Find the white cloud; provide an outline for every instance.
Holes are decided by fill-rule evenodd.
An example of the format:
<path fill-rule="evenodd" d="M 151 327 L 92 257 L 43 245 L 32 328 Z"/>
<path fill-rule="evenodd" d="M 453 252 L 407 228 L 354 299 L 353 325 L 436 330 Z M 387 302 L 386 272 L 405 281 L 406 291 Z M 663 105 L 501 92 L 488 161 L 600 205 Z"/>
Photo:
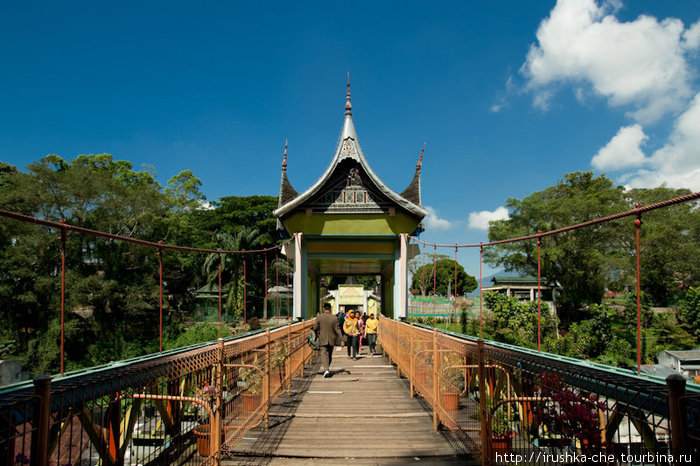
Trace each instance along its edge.
<path fill-rule="evenodd" d="M 490 221 L 508 219 L 509 217 L 508 210 L 502 206 L 493 211 L 487 211 L 473 212 L 469 214 L 469 228 L 484 230 L 488 231 Z"/>
<path fill-rule="evenodd" d="M 664 184 L 670 187 L 681 188 L 688 188 L 694 191 L 700 190 L 700 93 L 695 96 L 688 109 L 677 119 L 669 141 L 663 147 L 655 152 L 648 160 L 650 168 L 628 174 L 625 178 L 628 188 L 650 188 Z"/>
<path fill-rule="evenodd" d="M 619 3 L 606 2 L 599 6 L 595 0 L 559 0 L 546 19 L 542 21 L 537 32 L 537 43 L 531 46 L 521 70 L 528 80 L 528 87 L 534 94 L 534 105 L 545 110 L 553 93 L 553 85 L 560 83 L 588 83 L 596 94 L 606 97 L 611 106 L 630 106 L 634 109 L 629 115 L 641 122 L 654 122 L 667 113 L 681 110 L 692 93 L 690 87 L 691 74 L 685 59 L 685 54 L 700 47 L 700 25 L 696 24 L 686 30 L 680 20 L 671 17 L 660 21 L 653 17 L 643 15 L 631 22 L 620 22 L 614 15 Z"/>
<path fill-rule="evenodd" d="M 616 135 L 592 158 L 591 164 L 594 168 L 602 170 L 617 170 L 641 166 L 647 161 L 645 156 L 640 147 L 644 145 L 648 138 L 639 124 L 635 124 L 620 129 Z"/>
<path fill-rule="evenodd" d="M 431 207 L 427 206 L 423 207 L 428 211 L 428 215 L 425 217 L 426 229 L 447 230 L 451 228 L 452 226 L 451 222 L 447 220 L 438 217 L 437 211 Z"/>

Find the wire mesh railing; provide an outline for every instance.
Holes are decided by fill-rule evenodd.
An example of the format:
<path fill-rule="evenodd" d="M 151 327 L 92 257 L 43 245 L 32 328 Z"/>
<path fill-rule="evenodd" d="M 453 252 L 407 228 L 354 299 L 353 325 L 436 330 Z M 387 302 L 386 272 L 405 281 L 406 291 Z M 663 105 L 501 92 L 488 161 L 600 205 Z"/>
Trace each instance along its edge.
<path fill-rule="evenodd" d="M 270 404 L 289 388 L 293 375 L 300 373 L 312 352 L 306 343 L 313 321 L 307 321 L 234 337 L 211 344 L 200 345 L 56 377 L 54 381 L 45 376 L 38 377 L 33 384 L 25 383 L 0 391 L 0 464 L 95 465 L 137 464 L 162 465 L 196 465 L 217 464 L 250 429 L 267 422 Z"/>
<path fill-rule="evenodd" d="M 671 376 L 668 380 L 637 375 L 629 371 L 471 338 L 383 318 L 380 325 L 380 342 L 384 350 L 408 381 L 412 396 L 419 395 L 432 407 L 434 429 L 440 424 L 467 436 L 485 464 L 547 464 L 592 462 L 612 464 L 648 464 L 673 463 L 690 458 L 700 458 L 700 390 L 693 386 L 686 387 L 684 378 Z"/>

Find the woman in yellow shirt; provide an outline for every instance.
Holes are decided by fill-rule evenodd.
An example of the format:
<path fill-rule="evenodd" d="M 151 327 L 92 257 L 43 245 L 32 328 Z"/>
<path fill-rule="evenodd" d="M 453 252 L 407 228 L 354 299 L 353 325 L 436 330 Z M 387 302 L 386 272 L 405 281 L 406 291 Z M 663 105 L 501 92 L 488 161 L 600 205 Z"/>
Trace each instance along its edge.
<path fill-rule="evenodd" d="M 369 350 L 370 354 L 374 354 L 376 346 L 378 325 L 379 324 L 379 320 L 375 318 L 374 314 L 370 314 L 369 318 L 365 321 L 365 334 L 368 342 Z"/>
<path fill-rule="evenodd" d="M 351 356 L 353 360 L 357 360 L 357 355 L 359 351 L 359 338 L 361 333 L 360 331 L 359 320 L 356 311 L 350 311 L 343 324 L 343 330 L 349 340 L 347 341 L 348 347 L 348 356 Z M 351 354 L 351 349 L 352 351 L 352 357 Z"/>

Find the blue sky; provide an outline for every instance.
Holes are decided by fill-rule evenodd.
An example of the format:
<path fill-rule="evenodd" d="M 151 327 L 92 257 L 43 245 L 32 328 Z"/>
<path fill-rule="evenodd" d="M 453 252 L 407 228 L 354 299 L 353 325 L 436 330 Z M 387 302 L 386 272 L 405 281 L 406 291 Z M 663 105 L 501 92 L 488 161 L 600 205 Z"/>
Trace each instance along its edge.
<path fill-rule="evenodd" d="M 153 165 L 160 183 L 188 168 L 203 182 L 202 190 L 210 201 L 226 195 L 278 194 L 283 146 L 288 138 L 289 178 L 300 193 L 313 184 L 331 160 L 343 120 L 346 72 L 350 71 L 354 121 L 364 153 L 376 173 L 393 189 L 400 193 L 410 181 L 424 141 L 423 202 L 431 211 L 422 240 L 449 244 L 486 242 L 485 220 L 506 215 L 502 208 L 507 197 L 521 198 L 554 184 L 567 172 L 593 169 L 626 186 L 652 187 L 663 184 L 700 190 L 700 60 L 700 2 L 693 0 L 657 1 L 616 1 L 572 0 L 546 1 L 497 0 L 476 2 L 349 2 L 128 2 L 2 2 L 0 11 L 0 160 L 21 167 L 52 152 L 68 159 L 84 153 L 109 153 L 136 166 Z M 459 259 L 473 275 L 478 275 L 478 251 L 460 252 Z"/>

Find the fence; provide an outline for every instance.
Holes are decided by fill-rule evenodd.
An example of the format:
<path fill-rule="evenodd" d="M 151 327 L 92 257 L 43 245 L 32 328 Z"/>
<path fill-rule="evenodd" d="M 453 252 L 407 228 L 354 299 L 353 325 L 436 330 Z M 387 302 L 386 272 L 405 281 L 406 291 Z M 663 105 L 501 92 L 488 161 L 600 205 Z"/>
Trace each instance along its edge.
<path fill-rule="evenodd" d="M 495 343 L 438 331 L 417 325 L 382 319 L 380 326 L 380 343 L 401 374 L 408 379 L 412 396 L 419 393 L 432 408 L 434 429 L 441 424 L 468 437 L 486 465 L 514 463 L 545 464 L 586 462 L 611 463 L 677 463 L 680 454 L 700 458 L 700 388 L 689 385 L 687 393 L 683 377 L 664 379 L 638 376 L 629 371 Z"/>
<path fill-rule="evenodd" d="M 159 354 L 59 376 L 54 380 L 46 376 L 38 376 L 35 381 L 0 390 L 0 464 L 64 465 L 121 464 L 160 465 L 196 465 L 219 464 L 222 456 L 230 452 L 247 431 L 267 422 L 270 403 L 290 387 L 292 377 L 303 370 L 312 353 L 306 343 L 313 321 L 285 325 L 222 340 L 215 344 L 196 345 Z"/>

